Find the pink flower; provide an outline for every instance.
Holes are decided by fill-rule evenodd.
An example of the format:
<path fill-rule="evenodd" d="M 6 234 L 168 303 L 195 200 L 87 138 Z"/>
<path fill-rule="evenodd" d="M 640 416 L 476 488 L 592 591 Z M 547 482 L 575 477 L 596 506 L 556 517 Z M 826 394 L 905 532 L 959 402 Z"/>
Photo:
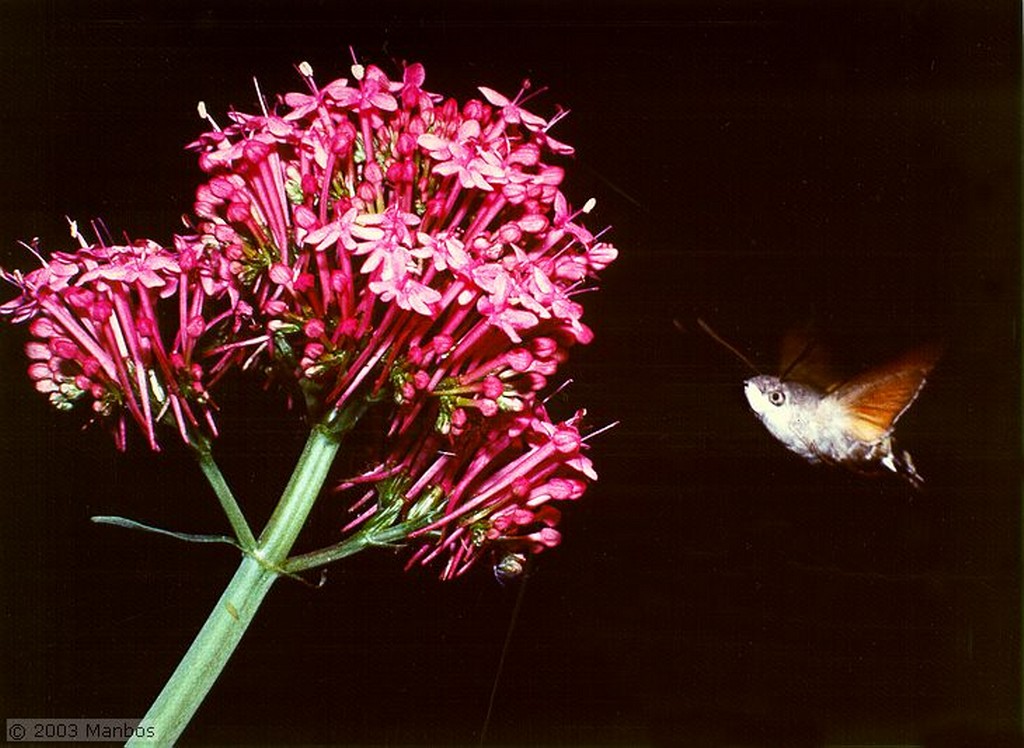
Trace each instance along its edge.
<path fill-rule="evenodd" d="M 430 153 L 431 157 L 438 162 L 433 168 L 434 173 L 445 176 L 457 174 L 461 187 L 469 189 L 475 188 L 487 191 L 493 190 L 491 182 L 500 183 L 504 176 L 500 157 L 480 142 L 481 129 L 478 121 L 474 119 L 467 119 L 460 124 L 453 139 L 447 140 L 432 133 L 425 133 L 417 138 L 417 144 Z"/>
<path fill-rule="evenodd" d="M 501 117 L 504 122 L 510 124 L 521 124 L 533 132 L 541 131 L 546 123 L 544 119 L 527 111 L 519 106 L 518 102 L 523 99 L 523 94 L 529 87 L 529 82 L 527 81 L 514 101 L 510 101 L 507 97 L 489 88 L 481 86 L 477 88 L 490 103 L 501 108 Z"/>
<path fill-rule="evenodd" d="M 375 109 L 387 112 L 395 111 L 398 107 L 398 102 L 390 92 L 395 87 L 381 70 L 372 65 L 367 68 L 358 88 L 349 88 L 344 82 L 331 84 L 325 89 L 329 96 L 338 104 L 344 107 L 349 107 L 362 111 Z"/>
<path fill-rule="evenodd" d="M 339 244 L 347 250 L 355 250 L 359 245 L 359 241 L 366 242 L 382 239 L 385 233 L 378 227 L 370 225 L 373 216 L 366 214 L 360 214 L 356 208 L 351 208 L 338 219 L 327 224 L 320 225 L 306 235 L 304 243 L 314 245 L 317 251 L 322 251 L 334 245 Z"/>

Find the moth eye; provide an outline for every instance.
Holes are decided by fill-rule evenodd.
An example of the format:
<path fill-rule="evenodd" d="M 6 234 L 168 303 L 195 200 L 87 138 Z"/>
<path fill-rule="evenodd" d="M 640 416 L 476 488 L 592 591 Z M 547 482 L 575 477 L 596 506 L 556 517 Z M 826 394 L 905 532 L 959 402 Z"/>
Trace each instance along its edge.
<path fill-rule="evenodd" d="M 774 390 L 768 393 L 768 401 L 775 406 L 780 406 L 786 401 L 786 394 L 781 390 Z"/>

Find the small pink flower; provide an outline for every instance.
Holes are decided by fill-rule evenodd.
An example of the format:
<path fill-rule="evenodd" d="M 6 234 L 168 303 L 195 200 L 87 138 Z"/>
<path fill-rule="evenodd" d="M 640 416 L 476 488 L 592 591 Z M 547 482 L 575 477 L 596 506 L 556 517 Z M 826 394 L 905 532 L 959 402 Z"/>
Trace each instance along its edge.
<path fill-rule="evenodd" d="M 354 108 L 360 111 L 365 111 L 375 109 L 387 112 L 394 112 L 398 107 L 398 102 L 391 93 L 392 85 L 383 72 L 375 66 L 371 65 L 367 68 L 358 88 L 349 88 L 343 80 L 339 86 L 337 82 L 328 85 L 325 90 L 330 97 L 341 106 Z"/>
<path fill-rule="evenodd" d="M 338 219 L 328 224 L 323 225 L 311 231 L 305 238 L 305 244 L 315 245 L 316 251 L 322 251 L 338 243 L 347 250 L 356 250 L 361 242 L 370 242 L 384 238 L 383 230 L 371 224 L 373 218 L 367 214 L 360 214 L 356 208 L 351 208 Z"/>
<path fill-rule="evenodd" d="M 419 136 L 417 143 L 430 153 L 431 157 L 439 162 L 433 168 L 434 173 L 445 176 L 456 175 L 462 187 L 468 189 L 474 188 L 489 191 L 493 189 L 492 185 L 503 182 L 504 174 L 500 157 L 480 141 L 481 130 L 479 122 L 474 119 L 468 119 L 460 124 L 454 138 L 449 140 L 427 133 Z"/>
<path fill-rule="evenodd" d="M 522 124 L 529 130 L 535 132 L 539 131 L 545 126 L 546 122 L 543 118 L 533 114 L 520 107 L 517 103 L 523 98 L 523 94 L 530 84 L 526 82 L 514 101 L 510 101 L 507 97 L 489 88 L 481 86 L 477 88 L 491 104 L 501 108 L 501 116 L 505 123 L 512 124 Z"/>

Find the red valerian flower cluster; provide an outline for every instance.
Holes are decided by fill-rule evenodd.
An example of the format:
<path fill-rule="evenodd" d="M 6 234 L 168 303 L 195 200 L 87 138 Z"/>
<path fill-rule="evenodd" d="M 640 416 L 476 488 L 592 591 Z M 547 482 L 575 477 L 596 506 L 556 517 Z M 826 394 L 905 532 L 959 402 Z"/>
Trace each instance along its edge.
<path fill-rule="evenodd" d="M 450 579 L 460 575 L 482 556 L 490 554 L 498 574 L 499 565 L 557 545 L 562 537 L 556 528 L 562 515 L 553 503 L 578 499 L 584 493 L 588 480 L 597 480 L 590 460 L 582 453 L 585 447 L 579 429 L 582 411 L 563 423 L 553 423 L 539 403 L 528 410 L 501 415 L 456 439 L 454 451 L 439 433 L 420 440 L 401 439 L 388 450 L 386 461 L 357 477 L 338 485 L 340 491 L 373 484 L 350 509 L 358 515 L 345 527 L 345 531 L 378 522 L 381 515 L 387 515 L 386 526 L 440 510 L 440 517 L 410 535 L 416 548 L 406 567 L 428 563 L 446 553 L 441 578 Z"/>
<path fill-rule="evenodd" d="M 206 272 L 214 260 L 209 253 L 172 252 L 152 242 L 138 241 L 126 246 L 87 245 L 80 238 L 82 245 L 75 253 L 55 252 L 41 267 L 27 274 L 0 272 L 21 290 L 21 295 L 0 307 L 0 314 L 11 315 L 15 322 L 29 321 L 33 340 L 26 345 L 30 378 L 58 409 L 68 410 L 79 400 L 88 400 L 97 418 L 109 423 L 120 449 L 126 446 L 126 419 L 129 415 L 140 425 L 152 449 L 158 449 L 155 423 L 165 419 L 174 424 L 186 443 L 217 434 L 207 387 L 210 376 L 203 363 L 213 363 L 212 370 L 223 369 L 225 362 L 211 359 L 197 346 L 205 331 L 233 318 L 233 309 L 221 301 L 227 283 Z M 156 309 L 161 300 L 177 298 L 174 335 L 164 335 Z"/>
<path fill-rule="evenodd" d="M 617 255 L 614 247 L 599 241 L 577 222 L 559 188 L 564 169 L 544 162 L 548 155 L 572 152 L 546 134 L 550 124 L 489 89 L 480 89 L 489 103 L 474 99 L 462 106 L 423 91 L 424 68 L 417 64 L 406 67 L 401 82 L 389 80 L 379 68 L 354 66 L 355 81 L 337 80 L 319 88 L 304 67 L 309 93 L 287 93 L 280 112 L 251 115 L 231 112 L 232 125 L 204 134 L 194 145 L 200 152 L 200 166 L 212 176 L 196 193 L 197 234 L 189 241 L 219 248 L 252 306 L 263 336 L 245 344 L 259 346 L 279 372 L 283 366 L 308 396 L 329 407 L 343 406 L 358 390 L 373 396 L 386 387 L 403 407 L 393 427 L 404 431 L 425 407 L 434 411 L 441 431 L 463 427 L 471 410 L 486 416 L 523 407 L 523 397 L 542 388 L 570 345 L 592 338 L 574 294 Z"/>
<path fill-rule="evenodd" d="M 127 415 L 140 424 L 151 447 L 157 449 L 155 422 L 172 421 L 187 444 L 216 434 L 209 388 L 231 366 L 254 368 L 300 392 L 312 418 L 385 399 L 392 403 L 387 430 L 389 453 L 369 475 L 391 482 L 376 491 L 378 510 L 400 480 L 403 518 L 430 493 L 445 512 L 418 535 L 417 561 L 448 553 L 445 578 L 461 573 L 488 545 L 529 552 L 557 543 L 557 514 L 546 501 L 577 497 L 593 471 L 581 450 L 577 418 L 553 424 L 536 399 L 572 346 L 592 339 L 576 297 L 618 253 L 578 222 L 593 204 L 574 212 L 560 189 L 565 170 L 550 160 L 573 152 L 548 133 L 565 111 L 547 120 L 523 109 L 528 83 L 513 101 L 488 87 L 463 105 L 424 90 L 423 65 L 407 65 L 400 80 L 391 80 L 378 67 L 353 65 L 353 81 L 339 79 L 318 87 L 306 63 L 301 66 L 308 91 L 287 94 L 258 114 L 229 113 L 230 125 L 204 133 L 193 145 L 207 179 L 197 190 L 190 234 L 175 237 L 173 249 L 142 241 L 121 247 L 83 245 L 76 253 L 55 253 L 31 274 L 5 273 L 22 294 L 0 308 L 17 321 L 32 320 L 31 377 L 59 408 L 89 397 L 97 414 L 113 423 L 122 448 Z"/>

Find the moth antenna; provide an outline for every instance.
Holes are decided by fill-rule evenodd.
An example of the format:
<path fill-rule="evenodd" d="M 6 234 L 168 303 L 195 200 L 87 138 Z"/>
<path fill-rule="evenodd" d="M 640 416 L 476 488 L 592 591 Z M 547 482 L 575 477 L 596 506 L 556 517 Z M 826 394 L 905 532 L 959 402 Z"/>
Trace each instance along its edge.
<path fill-rule="evenodd" d="M 701 318 L 697 318 L 697 323 L 706 334 L 736 356 L 741 361 L 756 374 L 760 375 L 761 371 L 740 351 L 722 338 L 706 323 Z"/>

